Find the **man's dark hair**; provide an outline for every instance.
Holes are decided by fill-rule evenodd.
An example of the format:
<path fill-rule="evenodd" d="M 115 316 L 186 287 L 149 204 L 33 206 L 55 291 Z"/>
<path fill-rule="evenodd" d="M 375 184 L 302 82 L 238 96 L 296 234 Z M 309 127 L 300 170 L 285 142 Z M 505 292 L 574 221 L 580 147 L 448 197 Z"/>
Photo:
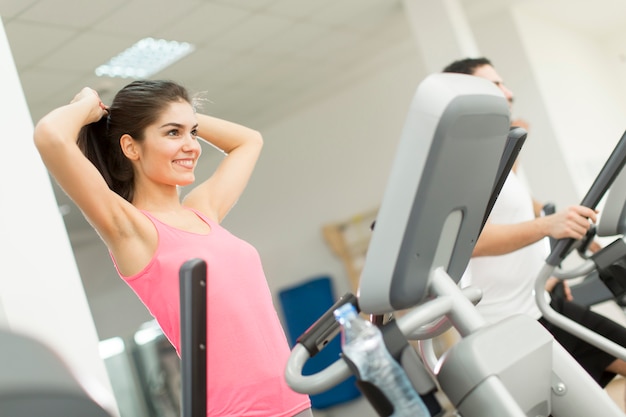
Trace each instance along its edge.
<path fill-rule="evenodd" d="M 485 65 L 492 65 L 490 61 L 487 58 L 481 57 L 479 58 L 467 58 L 455 61 L 450 64 L 443 69 L 443 72 L 450 73 L 462 73 L 464 74 L 473 75 L 476 69 Z"/>

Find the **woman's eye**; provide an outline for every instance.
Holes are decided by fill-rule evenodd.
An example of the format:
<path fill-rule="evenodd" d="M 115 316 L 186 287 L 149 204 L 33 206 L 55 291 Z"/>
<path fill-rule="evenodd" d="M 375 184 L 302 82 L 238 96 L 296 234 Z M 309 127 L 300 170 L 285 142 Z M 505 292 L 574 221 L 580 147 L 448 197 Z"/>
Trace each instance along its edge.
<path fill-rule="evenodd" d="M 193 129 L 191 132 L 191 134 L 195 139 L 198 135 L 198 131 L 197 129 Z"/>
<path fill-rule="evenodd" d="M 168 131 L 168 136 L 177 136 L 179 135 L 179 131 L 177 129 L 173 129 L 173 130 Z"/>

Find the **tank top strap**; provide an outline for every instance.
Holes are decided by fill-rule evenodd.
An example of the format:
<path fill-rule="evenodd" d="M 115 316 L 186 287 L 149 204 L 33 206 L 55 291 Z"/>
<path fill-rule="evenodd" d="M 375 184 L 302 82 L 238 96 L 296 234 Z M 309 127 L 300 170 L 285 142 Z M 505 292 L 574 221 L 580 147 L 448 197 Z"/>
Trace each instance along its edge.
<path fill-rule="evenodd" d="M 186 209 L 193 212 L 194 213 L 200 218 L 212 227 L 219 225 L 217 222 L 211 219 L 198 210 L 191 207 L 186 206 L 182 206 Z"/>

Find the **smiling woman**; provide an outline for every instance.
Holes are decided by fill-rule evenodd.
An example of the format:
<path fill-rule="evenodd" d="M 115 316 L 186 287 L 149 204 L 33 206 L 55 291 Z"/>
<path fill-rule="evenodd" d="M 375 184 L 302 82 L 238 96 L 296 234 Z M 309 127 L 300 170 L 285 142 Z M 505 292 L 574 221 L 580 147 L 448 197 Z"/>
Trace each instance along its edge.
<path fill-rule="evenodd" d="M 307 396 L 295 393 L 285 383 L 283 373 L 289 354 L 289 346 L 275 310 L 259 256 L 255 248 L 224 230 L 219 224 L 245 189 L 261 150 L 262 138 L 258 132 L 243 126 L 196 112 L 187 91 L 178 84 L 168 81 L 135 81 L 120 90 L 109 107 L 104 104 L 92 88 L 83 88 L 69 104 L 55 109 L 41 119 L 34 130 L 35 143 L 49 171 L 78 207 L 106 244 L 118 273 L 144 303 L 178 353 L 180 349 L 179 270 L 184 262 L 195 257 L 207 262 L 207 364 L 211 369 L 207 383 L 207 414 L 213 416 L 238 416 L 267 415 L 287 417 L 309 412 L 310 402 Z M 177 187 L 195 183 L 194 169 L 201 152 L 198 136 L 222 150 L 226 156 L 209 178 L 196 185 L 181 201 Z"/>

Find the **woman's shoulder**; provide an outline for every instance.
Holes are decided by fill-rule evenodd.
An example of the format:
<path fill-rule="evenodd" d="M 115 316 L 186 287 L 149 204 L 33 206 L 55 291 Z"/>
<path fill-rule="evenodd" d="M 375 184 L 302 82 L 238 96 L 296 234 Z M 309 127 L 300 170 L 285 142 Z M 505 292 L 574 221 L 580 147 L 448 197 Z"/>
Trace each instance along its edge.
<path fill-rule="evenodd" d="M 191 196 L 191 198 L 185 198 L 182 203 L 183 208 L 193 212 L 201 218 L 206 221 L 212 223 L 219 224 L 220 220 L 217 215 L 214 211 L 213 207 L 203 199 L 193 198 L 196 196 Z"/>

